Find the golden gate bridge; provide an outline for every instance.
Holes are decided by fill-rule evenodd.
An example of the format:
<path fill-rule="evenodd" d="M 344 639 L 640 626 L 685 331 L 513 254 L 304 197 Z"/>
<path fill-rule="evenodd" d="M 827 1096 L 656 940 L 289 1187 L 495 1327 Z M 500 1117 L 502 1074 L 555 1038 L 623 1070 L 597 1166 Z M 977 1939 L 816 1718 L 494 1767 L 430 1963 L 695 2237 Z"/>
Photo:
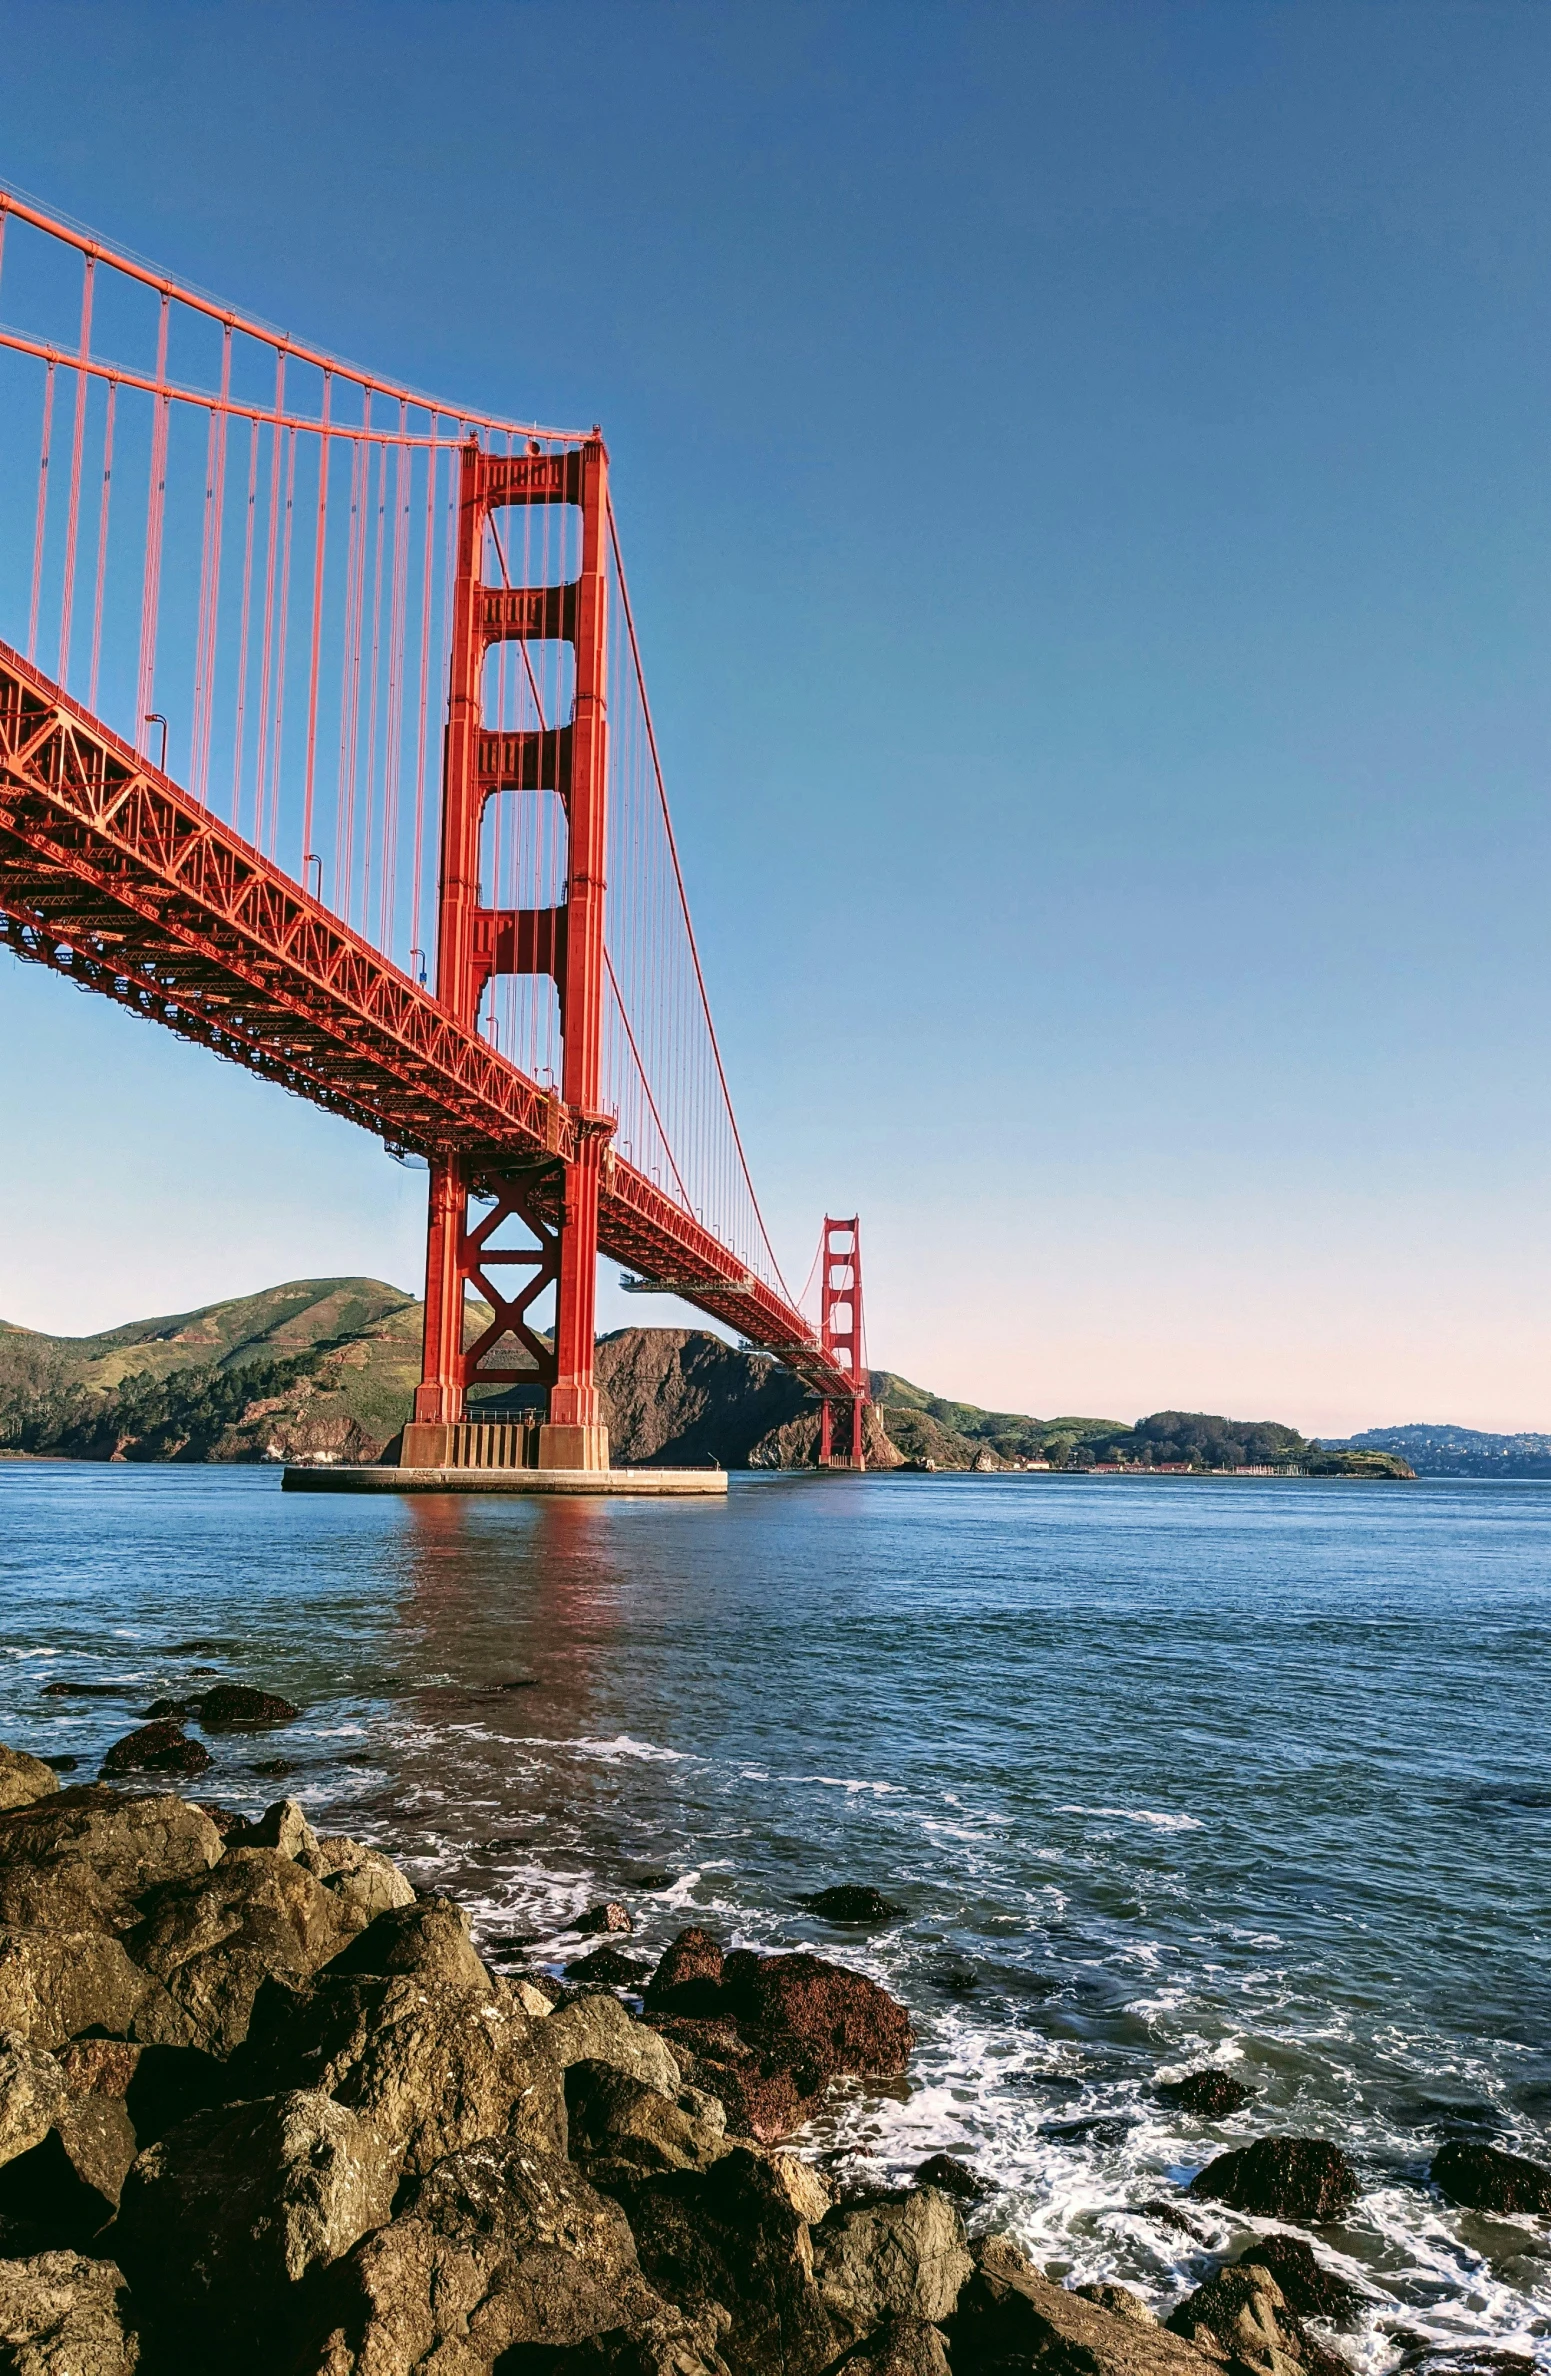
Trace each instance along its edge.
<path fill-rule="evenodd" d="M 857 1220 L 824 1220 L 813 1320 L 787 1288 L 765 1227 L 729 1093 L 679 863 L 600 431 L 563 431 L 433 401 L 247 317 L 12 192 L 0 190 L 0 624 L 0 814 L 0 940 L 14 952 L 356 1123 L 429 1166 L 424 1362 L 401 1458 L 407 1469 L 529 1464 L 571 1476 L 610 1470 L 594 1371 L 597 1256 L 628 1264 L 634 1292 L 670 1292 L 785 1362 L 819 1399 L 819 1459 L 862 1461 L 866 1377 Z M 541 1389 L 542 1425 L 488 1424 L 473 1389 Z"/>

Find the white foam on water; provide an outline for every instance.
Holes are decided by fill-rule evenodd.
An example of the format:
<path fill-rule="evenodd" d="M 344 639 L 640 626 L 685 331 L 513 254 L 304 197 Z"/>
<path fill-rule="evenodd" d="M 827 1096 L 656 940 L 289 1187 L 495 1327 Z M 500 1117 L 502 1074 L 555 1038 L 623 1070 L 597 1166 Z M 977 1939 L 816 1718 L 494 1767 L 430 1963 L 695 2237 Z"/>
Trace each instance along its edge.
<path fill-rule="evenodd" d="M 582 1738 L 551 1744 L 556 1747 L 569 1748 L 578 1753 L 607 1761 L 630 1760 L 671 1763 L 690 1762 L 689 1754 L 638 1740 L 625 1732 L 608 1739 Z"/>
<path fill-rule="evenodd" d="M 1091 1807 L 1069 1804 L 1056 1807 L 1055 1812 L 1103 1819 L 1126 1820 L 1166 1832 L 1176 1832 L 1206 1829 L 1202 1821 L 1188 1814 L 1115 1807 Z"/>

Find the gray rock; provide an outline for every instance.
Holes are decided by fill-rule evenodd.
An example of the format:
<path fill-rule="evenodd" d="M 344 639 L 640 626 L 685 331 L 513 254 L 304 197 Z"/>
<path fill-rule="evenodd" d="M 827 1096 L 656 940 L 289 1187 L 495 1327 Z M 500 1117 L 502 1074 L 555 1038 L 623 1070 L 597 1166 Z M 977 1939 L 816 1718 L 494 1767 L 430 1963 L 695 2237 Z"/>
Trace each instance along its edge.
<path fill-rule="evenodd" d="M 740 2376 L 773 2370 L 781 2376 L 814 2376 L 837 2356 L 838 2339 L 815 2282 L 810 2226 L 795 2207 L 785 2177 L 761 2155 L 740 2145 L 705 2173 L 675 2172 L 644 2180 L 626 2199 L 643 2273 L 658 2292 L 693 2312 L 719 2302 L 732 2316 L 723 2354 Z"/>
<path fill-rule="evenodd" d="M 188 2020 L 192 2040 L 214 2053 L 228 2056 L 247 2034 L 253 2001 L 261 1983 L 272 1974 L 299 1986 L 341 1950 L 347 1937 L 339 1901 L 295 1861 L 277 1848 L 229 1848 L 213 1869 L 162 1886 L 147 1896 L 145 1916 L 125 1938 L 132 1957 L 163 1983 Z"/>
<path fill-rule="evenodd" d="M 951 2376 L 943 2335 L 935 2325 L 918 2318 L 891 2319 L 849 2353 L 840 2365 L 848 2376 Z"/>
<path fill-rule="evenodd" d="M 173 1795 L 131 1796 L 102 1786 L 72 1787 L 0 1814 L 0 1924 L 68 1931 L 126 1929 L 137 1919 L 139 1898 L 150 1888 L 213 1867 L 221 1853 L 221 1835 L 207 1815 Z"/>
<path fill-rule="evenodd" d="M 617 2162 L 637 2170 L 706 2169 L 730 2150 L 723 2107 L 716 2100 L 687 2089 L 676 2102 L 608 2063 L 587 2060 L 571 2065 L 564 2074 L 571 2157 L 587 2166 L 595 2183 L 604 2183 L 598 2169 Z"/>
<path fill-rule="evenodd" d="M 54 1769 L 39 1759 L 0 1743 L 0 1811 L 29 1804 L 58 1791 L 60 1785 Z"/>
<path fill-rule="evenodd" d="M 319 2093 L 300 2091 L 197 2113 L 139 2156 L 127 2178 L 113 2241 L 139 2300 L 144 2299 L 168 2351 L 176 2346 L 197 2353 L 196 2365 L 209 2365 L 215 2352 L 231 2353 L 240 2366 L 269 2367 L 296 2311 L 296 2289 L 311 2270 L 329 2265 L 389 2218 L 397 2175 L 397 2159 L 370 2125 Z"/>
<path fill-rule="evenodd" d="M 1220 2354 L 1207 2355 L 1166 2329 L 1117 2315 L 1043 2277 L 1009 2238 L 998 2236 L 982 2239 L 973 2249 L 975 2267 L 948 2327 L 951 2354 L 956 2371 L 1002 2366 L 1081 2372 L 1081 2376 L 1221 2376 Z"/>
<path fill-rule="evenodd" d="M 604 2061 L 665 2096 L 677 2097 L 682 2084 L 680 2067 L 665 2041 L 651 2028 L 632 2019 L 618 1997 L 600 1994 L 583 1997 L 554 2011 L 543 2025 L 543 2047 L 560 2070 L 583 2060 Z"/>
<path fill-rule="evenodd" d="M 415 1890 L 388 1855 L 345 1837 L 321 1838 L 315 1848 L 303 1851 L 298 1861 L 338 1899 L 348 1922 L 361 1929 L 388 1910 L 415 1903 Z"/>
<path fill-rule="evenodd" d="M 0 2029 L 0 2164 L 8 2164 L 40 2144 L 49 2132 L 67 2099 L 64 2074 L 51 2056 L 32 2044 L 22 2030 Z"/>
<path fill-rule="evenodd" d="M 298 2363 L 298 2376 L 413 2376 L 433 2368 L 450 2376 L 475 2376 L 521 2345 L 555 2351 L 643 2324 L 662 2309 L 642 2282 L 629 2227 L 619 2206 L 595 2191 L 568 2162 L 516 2140 L 486 2140 L 446 2159 L 428 2175 L 401 2216 L 357 2245 L 327 2284 L 326 2330 Z"/>
<path fill-rule="evenodd" d="M 958 2210 L 945 2193 L 929 2187 L 831 2211 L 811 2233 L 813 2268 L 819 2294 L 842 2346 L 861 2340 L 886 2318 L 912 2318 L 934 2323 L 949 2316 L 973 2267 Z"/>
<path fill-rule="evenodd" d="M 187 2023 L 168 1998 L 165 1990 L 130 1959 L 119 1939 L 101 1930 L 51 1932 L 0 1927 L 0 2025 L 20 2032 L 38 2046 L 52 2050 L 88 2029 L 167 2044 L 183 2043 L 189 2034 Z"/>
<path fill-rule="evenodd" d="M 293 1859 L 317 1851 L 319 1844 L 297 1800 L 285 1798 L 269 1806 L 258 1820 L 239 1822 L 228 1836 L 228 1846 L 259 1847 L 274 1849 Z"/>
<path fill-rule="evenodd" d="M 382 1912 L 331 1961 L 334 1973 L 411 1977 L 428 1984 L 441 1984 L 483 1995 L 494 1994 L 492 1978 L 472 1945 L 469 1916 L 451 1899 L 436 1896 Z"/>
<path fill-rule="evenodd" d="M 138 2342 L 126 2329 L 121 2302 L 125 2283 L 117 2266 L 109 2261 L 87 2259 L 72 2252 L 47 2252 L 28 2259 L 0 2260 L 0 2350 L 8 2376 L 133 2376 L 139 2364 Z"/>

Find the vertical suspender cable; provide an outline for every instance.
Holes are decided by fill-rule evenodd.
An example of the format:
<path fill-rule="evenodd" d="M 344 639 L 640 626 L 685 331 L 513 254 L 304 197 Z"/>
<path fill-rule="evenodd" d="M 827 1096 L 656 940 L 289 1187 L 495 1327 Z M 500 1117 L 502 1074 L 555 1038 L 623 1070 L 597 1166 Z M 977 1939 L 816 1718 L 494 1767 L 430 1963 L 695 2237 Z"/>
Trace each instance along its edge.
<path fill-rule="evenodd" d="M 264 839 L 264 812 L 272 682 L 276 551 L 280 508 L 280 462 L 284 433 L 278 417 L 272 427 L 269 458 L 265 572 L 260 649 L 260 679 L 255 764 L 254 844 L 262 848 Z M 277 355 L 275 409 L 277 417 L 283 408 L 285 357 Z"/>
<path fill-rule="evenodd" d="M 94 594 L 91 657 L 87 706 L 93 713 L 97 711 L 114 443 L 117 382 L 110 378 L 107 389 L 104 424 L 102 478 L 100 497 Z"/>
<path fill-rule="evenodd" d="M 321 641 L 323 577 L 326 534 L 330 443 L 328 427 L 333 373 L 324 371 L 319 460 L 319 481 L 315 539 L 310 668 L 301 856 L 298 870 L 305 884 L 308 859 L 312 853 L 319 673 Z"/>
<path fill-rule="evenodd" d="M 260 432 L 259 422 L 250 422 L 250 457 L 246 505 L 242 592 L 240 617 L 231 804 L 231 820 L 235 830 L 240 824 L 240 805 L 245 752 L 245 718 L 249 660 L 252 574 L 255 530 Z"/>
<path fill-rule="evenodd" d="M 80 358 L 76 374 L 69 497 L 67 516 L 56 677 L 61 686 L 67 685 L 71 638 L 79 510 L 89 380 L 87 370 L 90 355 L 95 259 L 88 255 L 84 264 L 80 338 Z"/>
<path fill-rule="evenodd" d="M 50 358 L 46 371 L 30 609 L 27 654 L 29 662 L 35 661 L 44 553 L 55 380 L 55 362 Z"/>
<path fill-rule="evenodd" d="M 152 709 L 159 609 L 161 557 L 165 504 L 170 397 L 164 392 L 153 398 L 153 430 L 151 447 L 135 732 L 137 747 L 149 756 L 150 732 L 147 714 Z M 162 290 L 156 362 L 157 385 L 165 390 L 170 306 L 170 292 Z"/>

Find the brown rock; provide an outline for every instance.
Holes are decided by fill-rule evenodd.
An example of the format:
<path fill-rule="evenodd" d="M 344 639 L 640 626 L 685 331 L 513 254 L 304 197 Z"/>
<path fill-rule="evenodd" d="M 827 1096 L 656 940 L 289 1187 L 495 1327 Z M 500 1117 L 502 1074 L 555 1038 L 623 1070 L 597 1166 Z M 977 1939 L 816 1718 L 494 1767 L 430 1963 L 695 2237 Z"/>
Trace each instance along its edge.
<path fill-rule="evenodd" d="M 215 1686 L 189 1699 L 187 1705 L 206 1729 L 245 1726 L 267 1726 L 292 1720 L 301 1712 L 296 1706 L 278 1695 L 239 1685 L 224 1684 Z"/>
<path fill-rule="evenodd" d="M 338 1900 L 291 1858 L 275 1848 L 230 1848 L 213 1869 L 148 1892 L 144 1917 L 125 1939 L 134 1960 L 161 1981 L 188 2021 L 190 2040 L 219 2055 L 229 2055 L 247 2034 L 254 1997 L 265 1979 L 276 1975 L 300 1986 L 347 1941 Z"/>
<path fill-rule="evenodd" d="M 622 1903 L 610 1901 L 594 1906 L 582 1915 L 573 1927 L 579 1935 L 614 1934 L 628 1934 L 634 1930 L 633 1918 Z"/>
<path fill-rule="evenodd" d="M 1449 2202 L 1460 2206 L 1513 2216 L 1551 2214 L 1551 2172 L 1534 2162 L 1491 2146 L 1453 2141 L 1441 2147 L 1431 2162 L 1430 2177 Z"/>
<path fill-rule="evenodd" d="M 886 2318 L 911 2318 L 935 2323 L 949 2316 L 973 2267 L 959 2213 L 947 2195 L 930 2188 L 881 2197 L 871 2202 L 833 2209 L 811 2233 L 814 2281 L 841 2347 L 859 2342 Z"/>
<path fill-rule="evenodd" d="M 101 1774 L 107 1777 L 140 1770 L 192 1775 L 207 1771 L 213 1762 L 209 1751 L 200 1743 L 189 1738 L 177 1721 L 169 1718 L 146 1723 L 112 1744 L 102 1760 Z"/>
<path fill-rule="evenodd" d="M 1155 2314 L 1143 2299 L 1131 2288 L 1119 2283 L 1099 2281 L 1077 2285 L 1072 2289 L 1076 2294 L 1118 2317 L 1145 2327 L 1156 2327 L 1159 2323 Z"/>
<path fill-rule="evenodd" d="M 570 2347 L 539 2347 L 539 2352 L 527 2356 L 520 2346 L 514 2357 L 519 2371 L 526 2356 L 529 2367 L 541 2366 L 544 2376 L 733 2376 L 717 2347 L 730 2322 L 717 2304 L 692 2317 L 673 2304 L 658 2303 L 651 2311 Z"/>
<path fill-rule="evenodd" d="M 1153 2090 L 1160 2101 L 1202 2118 L 1219 2119 L 1229 2116 L 1253 2100 L 1253 2090 L 1223 2069 L 1211 2067 L 1188 2073 L 1178 2080 L 1158 2083 Z"/>
<path fill-rule="evenodd" d="M 1355 2171 L 1343 2152 L 1329 2141 L 1289 2136 L 1270 2136 L 1216 2157 L 1191 2181 L 1191 2194 L 1217 2200 L 1255 2216 L 1287 2220 L 1302 2224 L 1320 2224 L 1340 2220 L 1356 2201 L 1359 2192 Z"/>
<path fill-rule="evenodd" d="M 90 2259 L 62 2250 L 17 2260 L 0 2260 L 0 2344 L 10 2376 L 133 2376 L 139 2365 L 138 2342 L 125 2328 L 123 2277 L 114 2262 Z"/>
<path fill-rule="evenodd" d="M 1221 2271 L 1191 2294 L 1169 2317 L 1168 2329 L 1209 2353 L 1219 2349 L 1237 2370 L 1249 2371 L 1251 2376 L 1289 2376 L 1301 2367 L 1303 2356 L 1298 2326 L 1269 2270 L 1248 2260 Z"/>
<path fill-rule="evenodd" d="M 27 1804 L 58 1791 L 60 1786 L 54 1769 L 43 1761 L 0 1743 L 0 1811 Z"/>
<path fill-rule="evenodd" d="M 982 2199 L 993 2191 L 989 2183 L 961 2160 L 947 2153 L 938 2153 L 925 2160 L 914 2173 L 913 2183 L 918 2186 L 931 2186 L 965 2201 Z"/>
<path fill-rule="evenodd" d="M 275 1849 L 292 1858 L 318 1852 L 319 1842 L 297 1800 L 285 1798 L 269 1806 L 257 1820 L 249 1821 L 238 1819 L 226 1836 L 228 1846 L 262 1847 Z"/>
<path fill-rule="evenodd" d="M 433 2367 L 452 2376 L 475 2376 L 524 2344 L 549 2353 L 645 2320 L 660 2308 L 642 2282 L 629 2227 L 618 2205 L 596 2192 L 566 2161 L 518 2141 L 489 2139 L 451 2156 L 428 2174 L 401 2216 L 357 2245 L 327 2283 L 323 2334 L 298 2365 L 309 2376 L 414 2376 Z"/>
<path fill-rule="evenodd" d="M 1275 2231 L 1258 2238 L 1240 2254 L 1240 2263 L 1255 2263 L 1267 2269 L 1279 2287 L 1290 2311 L 1298 2318 L 1326 2318 L 1338 2321 L 1351 2315 L 1362 2298 L 1357 2288 L 1339 2273 L 1319 2261 L 1307 2240 Z"/>
<path fill-rule="evenodd" d="M 122 2098 L 89 2094 L 79 2099 L 65 2098 L 47 2135 L 41 2142 L 0 2171 L 0 2215 L 26 2221 L 58 2248 L 87 2249 L 116 2211 L 123 2183 L 137 2152 L 135 2132 Z"/>
<path fill-rule="evenodd" d="M 47 2136 L 67 2098 L 64 2073 L 50 2055 L 30 2043 L 25 2033 L 9 2028 L 0 2030 L 0 2164 L 8 2164 L 32 2151 Z"/>
<path fill-rule="evenodd" d="M 0 2025 L 19 2031 L 38 2046 L 52 2050 L 89 2028 L 117 2037 L 180 2043 L 187 2035 L 187 2024 L 158 1983 L 132 1962 L 119 1940 L 101 1931 L 46 1931 L 0 1928 Z"/>
<path fill-rule="evenodd" d="M 730 2126 L 738 2133 L 770 2144 L 789 2134 L 802 2119 L 804 2102 L 792 2073 L 774 2053 L 743 2038 L 735 2021 L 691 2020 L 658 2015 L 651 2024 L 671 2046 L 680 2065 L 697 2086 L 718 2097 L 725 2106 Z"/>
<path fill-rule="evenodd" d="M 569 1982 L 624 1988 L 639 1992 L 650 1975 L 650 1967 L 606 1945 L 566 1964 L 564 1968 L 566 1978 Z"/>
<path fill-rule="evenodd" d="M 494 1983 L 471 1942 L 469 1916 L 449 1898 L 435 1897 L 382 1912 L 331 1960 L 330 1970 L 339 1974 L 399 1975 L 488 1995 L 494 1994 Z"/>
<path fill-rule="evenodd" d="M 725 1956 L 718 1942 L 705 1930 L 690 1926 L 678 1934 L 663 1953 L 647 1989 L 646 2000 L 649 2009 L 675 2012 L 690 2017 L 716 2009 Z"/>
<path fill-rule="evenodd" d="M 68 2094 L 76 2098 L 94 2094 L 122 2097 L 127 2094 L 145 2049 L 138 2045 L 110 2037 L 82 2037 L 58 2049 L 54 2057 L 62 2073 Z"/>
<path fill-rule="evenodd" d="M 848 2376 L 950 2376 L 949 2363 L 942 2334 L 936 2326 L 918 2318 L 890 2319 L 838 2363 Z"/>
<path fill-rule="evenodd" d="M 801 1902 L 826 1920 L 839 1925 L 874 1926 L 902 1916 L 907 1909 L 883 1897 L 873 1886 L 842 1884 L 827 1889 Z"/>
<path fill-rule="evenodd" d="M 724 1963 L 722 1993 L 736 2019 L 791 2055 L 793 2062 L 818 2072 L 824 2078 L 845 2074 L 885 2076 L 904 2071 L 913 2037 L 906 2011 L 871 1979 L 805 1952 L 763 1958 L 741 1950 Z"/>
<path fill-rule="evenodd" d="M 607 2063 L 585 2059 L 568 2067 L 565 2074 L 570 2156 L 586 2167 L 595 2184 L 606 2184 L 597 2169 L 619 2162 L 634 2170 L 705 2169 L 728 2152 L 724 2109 L 718 2101 L 691 2089 L 675 2101 Z"/>
<path fill-rule="evenodd" d="M 382 2139 L 348 2110 L 315 2093 L 298 2092 L 197 2113 L 139 2156 L 126 2182 L 113 2244 L 167 2351 L 186 2351 L 202 2367 L 217 2353 L 244 2367 L 271 2370 L 298 2304 L 295 2290 L 310 2271 L 329 2265 L 390 2216 L 398 2166 Z"/>
<path fill-rule="evenodd" d="M 560 2072 L 583 2060 L 603 2061 L 667 2097 L 676 2097 L 682 2084 L 679 2063 L 657 2030 L 631 2018 L 617 1997 L 598 1993 L 579 1998 L 553 2011 L 536 2034 L 543 2051 Z"/>
<path fill-rule="evenodd" d="M 1046 2367 L 1069 2376 L 1220 2376 L 1220 2363 L 1164 2329 L 1121 2317 L 1044 2278 L 1006 2236 L 984 2238 L 974 2249 L 975 2271 L 963 2290 L 948 2330 L 955 2376 L 976 2376 L 982 2370 Z"/>
<path fill-rule="evenodd" d="M 392 1860 L 381 1852 L 345 1837 L 321 1838 L 312 1849 L 303 1850 L 298 1861 L 339 1900 L 347 1925 L 361 1929 L 386 1911 L 415 1903 L 416 1891 Z"/>
<path fill-rule="evenodd" d="M 172 1795 L 137 1797 L 90 1785 L 73 1787 L 0 1815 L 0 1924 L 67 1931 L 126 1929 L 136 1918 L 140 1896 L 152 1887 L 211 1867 L 221 1854 L 221 1836 L 197 1808 Z"/>
<path fill-rule="evenodd" d="M 730 2312 L 732 2323 L 722 2351 L 739 2376 L 769 2370 L 781 2376 L 812 2376 L 834 2359 L 838 2340 L 815 2283 L 810 2227 L 793 2206 L 782 2177 L 759 2154 L 738 2146 L 706 2174 L 672 2173 L 646 2181 L 627 2201 L 643 2272 L 659 2293 L 693 2311 L 718 2302 Z"/>

